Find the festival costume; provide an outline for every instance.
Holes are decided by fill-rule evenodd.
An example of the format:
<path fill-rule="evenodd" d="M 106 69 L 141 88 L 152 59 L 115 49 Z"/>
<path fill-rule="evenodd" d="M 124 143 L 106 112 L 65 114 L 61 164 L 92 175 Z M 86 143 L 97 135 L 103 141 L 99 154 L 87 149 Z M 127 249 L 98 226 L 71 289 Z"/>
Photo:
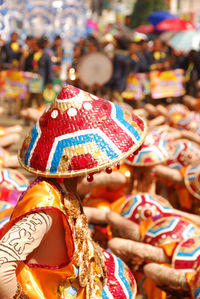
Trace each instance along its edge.
<path fill-rule="evenodd" d="M 136 177 L 133 180 L 133 184 L 132 193 L 136 194 L 139 192 L 146 192 L 155 193 L 155 185 L 156 181 L 153 175 L 153 166 L 163 163 L 169 159 L 169 146 L 167 140 L 167 133 L 160 129 L 156 129 L 150 132 L 149 132 L 145 140 L 140 149 L 126 158 L 125 162 L 129 165 L 133 167 L 133 176 L 135 173 Z"/>
<path fill-rule="evenodd" d="M 46 298 L 59 298 L 58 289 L 65 299 L 64 293 L 69 294 L 76 289 L 78 298 L 135 298 L 135 290 L 134 280 L 129 271 L 119 259 L 101 249 L 89 237 L 87 221 L 80 204 L 75 194 L 63 192 L 63 196 L 61 199 L 62 187 L 54 178 L 73 177 L 96 172 L 111 166 L 138 148 L 144 140 L 146 128 L 142 119 L 131 113 L 124 116 L 122 109 L 118 106 L 72 87 L 66 86 L 51 106 L 43 115 L 33 128 L 31 134 L 25 140 L 22 147 L 19 160 L 23 167 L 33 173 L 50 178 L 46 180 L 36 181 L 24 194 L 13 212 L 11 220 L 5 228 L 4 233 L 11 228 L 15 221 L 20 221 L 20 217 L 33 212 L 55 209 L 58 213 L 62 213 L 62 217 L 69 260 L 66 266 L 60 269 L 42 269 L 40 273 L 37 268 L 21 262 L 17 270 L 17 278 L 31 298 L 39 298 L 37 292 L 40 288 L 43 292 L 50 292 Z M 28 274 L 33 275 L 30 284 L 27 282 Z M 38 285 L 38 289 L 34 289 L 34 282 Z M 74 279 L 74 285 L 69 278 Z M 108 279 L 105 285 L 106 274 Z M 48 284 L 45 279 L 47 274 Z"/>
<path fill-rule="evenodd" d="M 85 257 L 89 253 L 90 262 L 94 268 L 92 271 L 94 272 L 94 276 L 90 277 L 96 284 L 94 288 L 95 290 L 93 294 L 94 298 L 100 298 L 101 290 L 98 286 L 98 273 L 101 271 L 97 269 L 97 265 L 92 262 L 94 256 L 93 243 L 90 239 L 89 247 L 85 248 L 85 252 L 82 256 L 81 252 L 84 248 L 81 248 L 81 233 L 83 237 L 86 233 L 87 227 L 87 223 L 79 229 L 79 245 L 74 253 L 74 240 L 77 233 L 75 226 L 69 224 L 73 220 L 70 218 L 80 217 L 79 203 L 76 197 L 71 194 L 67 196 L 69 207 L 69 209 L 64 208 L 63 201 L 61 197 L 61 193 L 57 190 L 52 181 L 48 182 L 40 178 L 33 183 L 33 184 L 24 195 L 15 209 L 12 215 L 11 220 L 4 229 L 3 235 L 4 233 L 13 226 L 12 225 L 21 219 L 30 212 L 53 209 L 62 214 L 63 221 L 63 225 L 65 228 L 65 236 L 68 254 L 68 260 L 65 265 L 60 266 L 42 265 L 34 265 L 27 262 L 20 262 L 17 269 L 17 279 L 20 283 L 23 289 L 29 296 L 31 298 L 37 299 L 42 298 L 60 298 L 61 294 L 77 296 L 80 298 L 85 298 L 86 289 L 80 286 L 78 280 L 78 269 L 75 265 L 77 261 L 76 258 Z M 114 295 L 116 291 L 123 293 L 123 287 L 130 285 L 127 292 L 131 293 L 131 289 L 135 289 L 134 281 L 129 271 L 126 266 L 123 266 L 122 262 L 108 253 L 103 253 L 107 262 L 112 263 L 112 270 L 114 270 L 117 265 L 115 265 L 115 259 L 120 265 L 122 273 L 119 272 L 119 276 L 122 277 L 125 271 L 125 283 L 122 288 L 118 282 L 112 286 L 106 285 L 110 292 Z M 88 269 L 83 268 L 83 276 L 87 275 Z M 127 298 L 131 298 L 130 294 Z M 102 291 L 106 293 L 106 290 Z"/>
<path fill-rule="evenodd" d="M 138 175 L 138 173 L 142 173 L 140 177 L 134 176 L 133 181 L 132 196 L 125 196 L 120 199 L 115 203 L 113 205 L 113 211 L 121 213 L 124 217 L 123 212 L 127 209 L 129 210 L 128 215 L 133 213 L 133 209 L 134 210 L 137 215 L 134 222 L 138 223 L 139 219 L 141 223 L 141 230 L 147 230 L 146 223 L 149 223 L 149 217 L 154 216 L 154 212 L 160 214 L 161 210 L 157 209 L 159 205 L 152 198 L 157 196 L 155 194 L 155 178 L 152 174 L 152 167 L 158 164 L 163 163 L 169 158 L 169 149 L 167 139 L 167 135 L 164 131 L 156 128 L 153 132 L 149 132 L 144 142 L 138 152 L 132 154 L 125 160 L 128 165 L 132 166 L 133 170 L 133 174 Z M 136 272 L 134 274 L 138 285 L 139 291 L 143 296 L 148 296 L 148 298 L 156 298 L 161 299 L 166 298 L 166 293 L 157 288 L 155 284 L 152 280 L 145 277 L 143 273 Z M 153 194 L 148 196 L 147 194 L 141 195 L 136 195 L 141 192 L 147 192 Z M 138 213 L 136 213 L 137 205 L 142 210 Z M 160 200 L 163 201 L 165 206 L 171 207 L 164 200 Z M 146 204 L 151 207 L 146 208 L 145 206 Z M 139 216 L 143 215 L 144 219 L 140 218 Z M 162 205 L 160 203 L 160 208 Z"/>
<path fill-rule="evenodd" d="M 175 169 L 180 172 L 184 179 L 185 176 L 185 172 L 188 166 L 196 161 L 200 160 L 200 150 L 198 146 L 193 142 L 184 139 L 181 139 L 171 142 L 170 147 L 170 159 L 166 162 L 166 166 L 170 167 L 171 169 Z M 168 181 L 164 179 L 159 178 L 157 191 L 158 189 L 161 196 L 163 192 L 166 193 L 166 196 L 171 203 L 175 208 L 180 208 L 184 210 L 190 211 L 196 214 L 199 214 L 199 210 L 197 202 L 191 195 L 192 192 L 188 192 L 187 184 L 183 185 Z M 164 191 L 162 190 L 162 186 L 164 187 Z"/>
<path fill-rule="evenodd" d="M 125 202 L 121 209 L 121 215 L 139 225 L 140 234 L 142 242 L 158 247 L 162 248 L 167 256 L 172 260 L 172 267 L 176 269 L 183 269 L 190 273 L 195 270 L 195 265 L 198 266 L 200 260 L 197 256 L 197 251 L 200 242 L 198 237 L 199 230 L 196 224 L 183 217 L 175 216 L 171 205 L 163 198 L 157 195 L 151 195 L 143 193 L 145 194 L 139 194 L 135 196 L 130 196 Z M 147 278 L 140 272 L 136 272 L 135 275 L 141 294 L 150 298 L 166 298 L 166 293 L 158 289 L 155 284 L 151 279 Z M 194 248 L 194 242 L 190 241 L 197 239 L 195 249 Z M 133 267 L 134 265 L 134 258 L 133 260 Z"/>

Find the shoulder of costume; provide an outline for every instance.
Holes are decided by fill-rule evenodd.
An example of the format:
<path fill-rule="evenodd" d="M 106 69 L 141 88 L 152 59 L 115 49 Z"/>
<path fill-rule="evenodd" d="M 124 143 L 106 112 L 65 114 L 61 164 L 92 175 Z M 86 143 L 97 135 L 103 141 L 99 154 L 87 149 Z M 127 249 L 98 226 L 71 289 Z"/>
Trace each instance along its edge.
<path fill-rule="evenodd" d="M 58 189 L 50 182 L 46 180 L 36 180 L 33 184 L 29 186 L 27 190 L 23 193 L 11 216 L 11 220 L 21 217 L 28 214 L 32 212 L 38 212 L 36 211 L 55 209 L 62 211 L 63 209 L 62 200 L 62 196 Z"/>

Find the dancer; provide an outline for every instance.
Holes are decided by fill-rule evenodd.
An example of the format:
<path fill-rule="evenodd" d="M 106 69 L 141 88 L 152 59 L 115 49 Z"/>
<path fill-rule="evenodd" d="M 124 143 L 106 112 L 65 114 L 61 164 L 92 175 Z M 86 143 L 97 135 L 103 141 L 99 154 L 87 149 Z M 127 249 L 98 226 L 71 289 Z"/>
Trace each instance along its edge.
<path fill-rule="evenodd" d="M 57 98 L 39 120 L 23 143 L 20 154 L 19 161 L 26 170 L 39 176 L 21 197 L 12 214 L 10 222 L 5 226 L 0 243 L 0 298 L 31 298 L 38 299 L 42 297 L 50 299 L 61 298 L 103 298 L 135 298 L 136 286 L 130 270 L 116 257 L 102 249 L 90 239 L 87 220 L 76 192 L 77 182 L 81 176 L 88 174 L 88 178 L 92 181 L 93 173 L 110 167 L 136 150 L 142 143 L 146 134 L 146 126 L 142 119 L 131 113 L 125 115 L 120 107 L 112 103 L 70 86 L 66 86 L 60 93 Z"/>

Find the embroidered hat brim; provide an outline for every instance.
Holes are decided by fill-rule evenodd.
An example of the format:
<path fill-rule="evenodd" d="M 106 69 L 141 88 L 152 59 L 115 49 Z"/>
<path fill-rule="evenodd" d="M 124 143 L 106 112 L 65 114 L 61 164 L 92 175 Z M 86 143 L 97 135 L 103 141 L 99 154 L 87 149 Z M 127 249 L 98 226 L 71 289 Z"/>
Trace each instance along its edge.
<path fill-rule="evenodd" d="M 30 134 L 24 141 L 19 156 L 19 162 L 26 170 L 37 175 L 48 177 L 70 177 L 83 176 L 90 173 L 98 172 L 117 163 L 128 156 L 140 147 L 144 140 L 146 135 L 146 125 L 142 118 L 130 111 L 125 113 L 121 107 L 113 103 L 95 96 L 71 86 L 66 86 L 61 92 L 51 106 L 47 109 L 33 128 Z"/>

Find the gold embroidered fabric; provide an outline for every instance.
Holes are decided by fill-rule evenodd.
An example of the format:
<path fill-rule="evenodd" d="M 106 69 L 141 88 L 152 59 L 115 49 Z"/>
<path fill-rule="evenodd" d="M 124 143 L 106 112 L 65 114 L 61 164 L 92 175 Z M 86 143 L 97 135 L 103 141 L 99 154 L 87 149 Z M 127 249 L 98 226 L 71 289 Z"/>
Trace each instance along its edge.
<path fill-rule="evenodd" d="M 106 277 L 106 267 L 105 267 L 103 254 L 101 248 L 94 242 L 92 240 L 89 233 L 88 223 L 85 214 L 83 214 L 81 204 L 77 194 L 77 196 L 71 193 L 64 195 L 64 207 L 67 214 L 69 216 L 68 221 L 71 228 L 74 242 L 75 249 L 73 257 L 75 264 L 79 269 L 79 280 L 80 286 L 86 288 L 86 298 L 97 298 L 98 293 L 93 294 L 97 289 L 97 285 L 102 289 L 105 283 Z M 98 297 L 101 298 L 101 292 Z"/>
<path fill-rule="evenodd" d="M 10 299 L 30 299 L 30 298 L 23 290 L 19 282 L 17 285 L 17 289 L 16 294 Z"/>

